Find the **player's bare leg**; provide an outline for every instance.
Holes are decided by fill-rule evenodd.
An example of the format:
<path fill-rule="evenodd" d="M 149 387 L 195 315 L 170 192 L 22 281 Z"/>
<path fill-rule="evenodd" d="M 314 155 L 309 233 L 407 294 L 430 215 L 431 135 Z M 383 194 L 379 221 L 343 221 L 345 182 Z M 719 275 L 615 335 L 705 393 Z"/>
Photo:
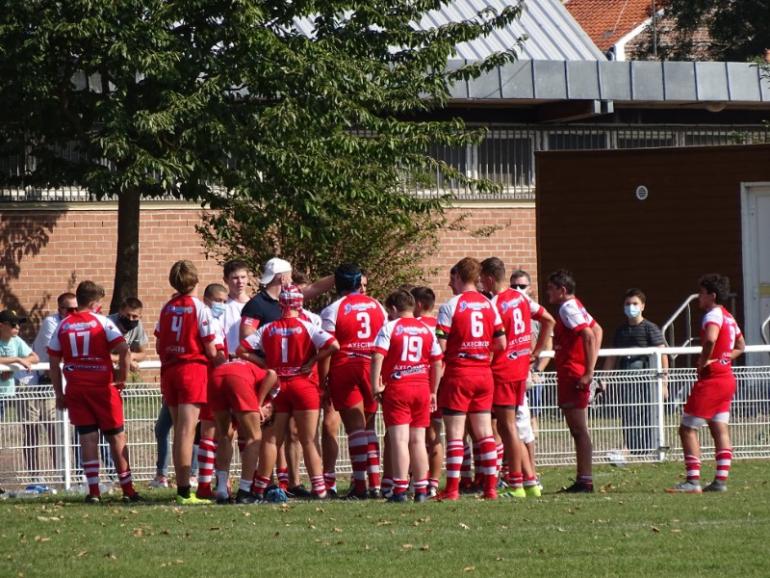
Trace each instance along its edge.
<path fill-rule="evenodd" d="M 130 501 L 139 501 L 142 499 L 138 495 L 133 486 L 132 479 L 132 475 L 129 462 L 128 450 L 125 432 L 120 428 L 121 431 L 114 433 L 107 431 L 104 432 L 107 439 L 123 495 L 125 500 Z"/>
<path fill-rule="evenodd" d="M 592 463 L 592 442 L 587 422 L 587 409 L 583 409 L 571 407 L 562 407 L 562 411 L 568 426 L 575 445 L 577 466 L 577 476 L 576 483 L 568 490 L 572 492 L 593 492 Z"/>
<path fill-rule="evenodd" d="M 484 498 L 492 500 L 497 499 L 497 453 L 495 440 L 492 428 L 491 412 L 472 412 L 468 414 L 468 418 L 470 429 L 475 440 L 477 440 L 480 454 L 479 465 L 482 476 L 483 492 Z"/>
<path fill-rule="evenodd" d="M 261 500 L 264 497 L 265 491 L 269 483 L 272 472 L 278 458 L 280 446 L 284 444 L 290 414 L 286 413 L 274 413 L 273 424 L 268 428 L 264 428 L 262 432 L 262 440 L 259 452 L 259 460 L 253 483 L 252 490 L 256 497 Z"/>
<path fill-rule="evenodd" d="M 289 474 L 288 461 L 286 456 L 287 448 L 287 443 L 289 434 L 288 429 L 288 423 L 287 421 L 286 431 L 282 432 L 281 440 L 283 440 L 277 447 L 276 469 L 278 486 L 284 491 L 288 490 L 289 484 Z M 274 428 L 274 424 L 269 427 Z"/>
<path fill-rule="evenodd" d="M 359 402 L 352 407 L 340 410 L 340 415 L 348 436 L 349 452 L 353 470 L 353 487 L 350 498 L 362 499 L 366 498 L 366 479 L 368 464 L 368 439 L 367 422 L 363 402 Z"/>
<path fill-rule="evenodd" d="M 321 456 L 318 451 L 317 442 L 317 437 L 319 417 L 319 410 L 308 410 L 306 411 L 295 411 L 293 415 L 296 423 L 298 441 L 301 446 L 312 489 L 312 496 L 316 498 L 323 499 L 327 498 L 327 493 L 324 482 Z"/>
<path fill-rule="evenodd" d="M 260 452 L 261 432 L 261 420 L 259 412 L 237 412 L 239 439 L 243 441 L 243 449 L 241 453 L 241 475 L 236 499 L 236 503 L 253 503 L 256 498 L 251 491 L 255 476 L 255 472 Z M 218 414 L 217 420 L 223 430 L 225 424 Z M 229 413 L 226 419 L 229 423 Z M 219 438 L 224 441 L 224 437 Z"/>
<path fill-rule="evenodd" d="M 389 427 L 383 437 L 383 449 L 382 453 L 383 469 L 383 475 L 381 484 L 382 496 L 387 499 L 393 494 L 395 485 L 396 475 L 394 474 L 393 459 L 395 449 L 391 438 L 390 429 Z"/>
<path fill-rule="evenodd" d="M 189 498 L 193 445 L 195 437 L 195 432 L 199 416 L 199 406 L 195 404 L 180 404 L 176 406 L 169 406 L 174 430 L 172 453 L 177 483 L 177 494 L 183 498 Z"/>
<path fill-rule="evenodd" d="M 426 500 L 428 496 L 428 457 L 425 440 L 426 434 L 426 428 L 409 428 L 409 450 L 410 464 L 416 502 L 422 502 Z"/>
<path fill-rule="evenodd" d="M 386 433 L 387 440 L 385 458 L 386 463 L 388 463 L 393 482 L 393 490 L 392 494 L 388 499 L 393 502 L 404 502 L 407 498 L 406 494 L 409 482 L 410 450 L 410 429 L 408 424 L 389 426 Z"/>
<path fill-rule="evenodd" d="M 227 503 L 230 498 L 229 469 L 232 461 L 233 449 L 232 445 L 235 432 L 232 426 L 232 419 L 229 411 L 215 412 L 216 437 L 217 445 L 215 460 L 215 467 L 217 483 L 216 486 L 216 498 L 218 503 Z M 249 485 L 251 482 L 251 478 L 249 478 Z M 246 490 L 250 490 L 250 486 Z"/>
<path fill-rule="evenodd" d="M 336 483 L 336 464 L 339 452 L 339 446 L 338 439 L 341 422 L 341 418 L 338 411 L 336 411 L 330 401 L 325 400 L 323 405 L 322 433 L 321 438 L 323 469 L 326 489 L 330 492 L 330 495 L 336 496 L 337 492 Z"/>
<path fill-rule="evenodd" d="M 300 468 L 303 452 L 299 439 L 295 415 L 293 414 L 289 421 L 284 450 L 288 471 L 288 485 L 289 491 L 296 497 L 309 497 L 309 493 L 302 485 L 300 474 Z"/>
<path fill-rule="evenodd" d="M 439 420 L 432 419 L 429 427 L 426 431 L 426 444 L 429 462 L 429 491 L 433 496 L 437 490 L 438 486 L 444 459 L 444 449 L 441 437 L 443 422 Z"/>

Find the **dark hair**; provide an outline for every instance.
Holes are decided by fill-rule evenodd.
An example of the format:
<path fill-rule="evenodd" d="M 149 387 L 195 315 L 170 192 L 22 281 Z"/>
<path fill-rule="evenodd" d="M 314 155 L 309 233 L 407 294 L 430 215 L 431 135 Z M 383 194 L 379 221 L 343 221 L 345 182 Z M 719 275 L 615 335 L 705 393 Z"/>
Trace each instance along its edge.
<path fill-rule="evenodd" d="M 424 311 L 429 311 L 434 307 L 436 298 L 434 292 L 430 287 L 424 286 L 413 287 L 411 292 L 416 302 L 420 303 Z"/>
<path fill-rule="evenodd" d="M 558 288 L 564 288 L 570 296 L 575 294 L 576 284 L 574 278 L 570 272 L 564 269 L 560 269 L 551 273 L 548 278 L 548 282 Z"/>
<path fill-rule="evenodd" d="M 292 283 L 295 285 L 306 285 L 310 284 L 310 279 L 309 275 L 304 272 L 296 270 L 292 270 Z"/>
<path fill-rule="evenodd" d="M 104 298 L 105 294 L 104 289 L 99 285 L 87 279 L 79 284 L 76 289 L 76 298 L 79 307 L 87 307 L 92 303 L 101 299 Z"/>
<path fill-rule="evenodd" d="M 230 260 L 225 263 L 223 267 L 223 274 L 225 279 L 228 279 L 231 274 L 237 271 L 241 270 L 245 270 L 248 272 L 249 268 L 248 264 L 242 260 Z"/>
<path fill-rule="evenodd" d="M 522 269 L 517 269 L 511 273 L 509 280 L 509 284 L 513 285 L 515 279 L 522 277 L 526 277 L 528 283 L 531 284 L 531 278 L 530 274 L 526 271 Z"/>
<path fill-rule="evenodd" d="M 505 277 L 505 266 L 502 260 L 497 257 L 490 257 L 485 259 L 481 263 L 481 273 L 489 276 L 493 278 L 498 282 L 502 281 Z"/>
<path fill-rule="evenodd" d="M 228 291 L 226 287 L 218 283 L 212 283 L 207 286 L 204 291 L 204 297 L 211 299 L 214 293 L 223 293 L 227 294 Z"/>
<path fill-rule="evenodd" d="M 338 293 L 354 291 L 358 290 L 361 286 L 362 271 L 358 265 L 353 263 L 347 263 L 338 266 L 334 273 L 335 281 L 335 286 Z"/>
<path fill-rule="evenodd" d="M 393 308 L 398 312 L 410 311 L 414 309 L 415 304 L 415 300 L 413 296 L 410 292 L 400 289 L 399 289 L 389 294 L 385 301 L 385 305 L 387 309 Z"/>
<path fill-rule="evenodd" d="M 127 297 L 122 301 L 120 305 L 120 309 L 129 309 L 134 310 L 139 309 L 143 309 L 143 304 L 138 298 L 134 297 Z"/>
<path fill-rule="evenodd" d="M 472 283 L 474 284 L 478 281 L 481 270 L 481 265 L 477 259 L 470 257 L 466 257 L 462 259 L 455 265 L 456 269 L 455 273 L 460 280 L 465 284 Z"/>
<path fill-rule="evenodd" d="M 187 260 L 180 260 L 173 264 L 169 274 L 169 284 L 181 294 L 186 294 L 191 292 L 199 282 L 198 273 L 197 269 L 191 261 Z"/>
<path fill-rule="evenodd" d="M 716 295 L 716 303 L 720 305 L 726 303 L 729 298 L 730 290 L 729 277 L 714 273 L 702 275 L 698 282 L 699 287 L 705 289 L 707 293 Z"/>
<path fill-rule="evenodd" d="M 624 300 L 633 297 L 637 297 L 644 304 L 646 304 L 646 295 L 641 289 L 637 288 L 630 288 L 625 292 L 624 296 Z"/>
<path fill-rule="evenodd" d="M 74 293 L 70 292 L 66 292 L 61 294 L 57 297 L 57 307 L 61 308 L 65 306 L 65 301 L 75 298 L 76 300 L 76 296 Z"/>

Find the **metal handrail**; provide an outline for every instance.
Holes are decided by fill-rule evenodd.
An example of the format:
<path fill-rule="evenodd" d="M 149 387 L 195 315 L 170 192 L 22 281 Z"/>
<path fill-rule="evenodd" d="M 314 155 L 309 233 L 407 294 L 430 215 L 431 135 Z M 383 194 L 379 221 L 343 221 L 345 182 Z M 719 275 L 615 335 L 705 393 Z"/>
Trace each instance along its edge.
<path fill-rule="evenodd" d="M 670 346 L 676 346 L 675 340 L 674 323 L 685 312 L 687 322 L 686 327 L 686 338 L 684 343 L 688 345 L 693 342 L 692 327 L 692 323 L 691 304 L 698 296 L 697 292 L 688 296 L 687 298 L 664 324 L 661 329 L 666 344 Z"/>
<path fill-rule="evenodd" d="M 770 345 L 770 315 L 763 323 L 760 331 L 763 342 L 767 345 Z"/>

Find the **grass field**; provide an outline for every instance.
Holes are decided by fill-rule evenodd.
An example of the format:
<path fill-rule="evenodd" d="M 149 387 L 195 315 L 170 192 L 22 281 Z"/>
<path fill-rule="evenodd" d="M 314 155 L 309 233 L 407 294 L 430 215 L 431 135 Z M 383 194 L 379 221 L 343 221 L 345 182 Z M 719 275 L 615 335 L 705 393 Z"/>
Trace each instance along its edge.
<path fill-rule="evenodd" d="M 770 463 L 759 461 L 734 462 L 728 494 L 668 495 L 662 490 L 680 478 L 681 464 L 649 465 L 619 469 L 603 467 L 596 471 L 596 495 L 557 495 L 552 492 L 568 481 L 571 469 L 546 469 L 541 473 L 547 493 L 540 500 L 484 502 L 470 496 L 457 503 L 393 504 L 362 502 L 289 503 L 285 506 L 211 506 L 181 509 L 171 504 L 171 493 L 144 493 L 153 500 L 149 505 L 126 506 L 117 501 L 89 507 L 74 499 L 0 502 L 0 576 L 188 576 L 410 576 L 590 576 L 768 576 L 767 556 L 770 533 L 770 486 L 767 481 Z M 705 464 L 704 479 L 713 475 L 713 462 Z"/>

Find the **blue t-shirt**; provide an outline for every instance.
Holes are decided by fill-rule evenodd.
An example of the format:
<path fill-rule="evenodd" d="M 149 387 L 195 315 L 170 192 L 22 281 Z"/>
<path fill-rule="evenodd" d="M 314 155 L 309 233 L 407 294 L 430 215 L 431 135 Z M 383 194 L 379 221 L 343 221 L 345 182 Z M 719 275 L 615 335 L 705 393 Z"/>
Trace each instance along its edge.
<path fill-rule="evenodd" d="M 18 336 L 14 336 L 10 340 L 6 341 L 0 340 L 0 358 L 15 357 L 27 357 L 32 351 L 30 347 Z M 15 380 L 12 374 L 8 379 L 0 379 L 0 396 L 10 396 L 15 395 Z"/>

